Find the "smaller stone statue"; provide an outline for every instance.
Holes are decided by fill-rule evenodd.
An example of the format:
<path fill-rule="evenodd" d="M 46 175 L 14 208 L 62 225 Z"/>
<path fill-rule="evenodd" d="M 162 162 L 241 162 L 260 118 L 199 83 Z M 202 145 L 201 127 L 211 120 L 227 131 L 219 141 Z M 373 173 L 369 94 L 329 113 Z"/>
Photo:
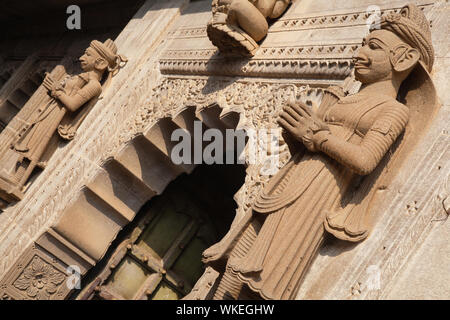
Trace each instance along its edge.
<path fill-rule="evenodd" d="M 10 147 L 0 148 L 0 207 L 4 207 L 9 203 L 22 199 L 23 187 L 28 181 L 33 171 L 37 166 L 44 169 L 47 164 L 42 159 L 49 149 L 56 133 L 65 140 L 72 140 L 78 128 L 90 110 L 95 104 L 103 90 L 127 59 L 117 54 L 117 49 L 113 41 L 108 38 L 104 43 L 94 40 L 79 59 L 83 72 L 74 76 L 66 75 L 63 66 L 56 67 L 52 74 L 47 74 L 42 84 L 42 88 L 33 95 L 9 126 L 0 136 L 0 143 Z M 102 81 L 105 71 L 109 73 L 102 87 Z"/>
<path fill-rule="evenodd" d="M 222 53 L 244 56 L 253 56 L 256 51 L 259 47 L 257 42 L 261 40 L 267 35 L 268 29 L 268 24 L 267 19 L 274 19 L 278 18 L 284 13 L 291 1 L 289 0 L 213 0 L 212 5 L 212 10 L 213 16 L 207 27 L 207 33 L 209 38 L 215 46 L 217 46 Z"/>

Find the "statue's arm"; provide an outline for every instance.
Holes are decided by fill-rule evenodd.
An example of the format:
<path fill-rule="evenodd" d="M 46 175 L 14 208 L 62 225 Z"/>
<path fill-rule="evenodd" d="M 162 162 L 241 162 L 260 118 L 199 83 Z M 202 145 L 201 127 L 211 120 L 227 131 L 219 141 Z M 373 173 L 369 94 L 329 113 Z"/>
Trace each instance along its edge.
<path fill-rule="evenodd" d="M 397 138 L 404 130 L 408 121 L 409 115 L 407 107 L 400 104 L 394 107 L 385 108 L 376 119 L 371 128 L 364 137 L 359 145 L 353 144 L 333 135 L 330 131 L 321 131 L 314 135 L 313 139 L 317 150 L 323 152 L 343 165 L 349 168 L 360 175 L 368 175 L 373 171 Z"/>
<path fill-rule="evenodd" d="M 51 93 L 53 97 L 59 100 L 69 111 L 73 112 L 79 109 L 80 107 L 93 98 L 100 95 L 102 90 L 100 83 L 98 81 L 90 80 L 88 83 L 72 95 L 67 95 L 64 91 L 60 90 L 56 90 Z"/>
<path fill-rule="evenodd" d="M 277 0 L 273 8 L 272 13 L 268 16 L 273 19 L 280 17 L 284 12 L 288 6 L 291 1 L 292 0 Z"/>

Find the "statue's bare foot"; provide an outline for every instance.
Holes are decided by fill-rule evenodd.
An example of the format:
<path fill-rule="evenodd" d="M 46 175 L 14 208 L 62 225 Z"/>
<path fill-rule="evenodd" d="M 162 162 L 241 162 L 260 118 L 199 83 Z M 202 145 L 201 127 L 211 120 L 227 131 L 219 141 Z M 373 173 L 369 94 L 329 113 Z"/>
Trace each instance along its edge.
<path fill-rule="evenodd" d="M 207 26 L 207 33 L 209 38 L 215 46 L 219 48 L 220 52 L 224 54 L 252 57 L 258 49 L 259 45 L 245 32 L 243 30 L 236 26 L 224 23 L 217 23 L 214 18 Z"/>
<path fill-rule="evenodd" d="M 226 241 L 226 237 L 220 241 L 208 248 L 203 252 L 203 262 L 205 263 L 217 260 L 223 255 L 225 250 L 228 247 L 222 242 Z"/>

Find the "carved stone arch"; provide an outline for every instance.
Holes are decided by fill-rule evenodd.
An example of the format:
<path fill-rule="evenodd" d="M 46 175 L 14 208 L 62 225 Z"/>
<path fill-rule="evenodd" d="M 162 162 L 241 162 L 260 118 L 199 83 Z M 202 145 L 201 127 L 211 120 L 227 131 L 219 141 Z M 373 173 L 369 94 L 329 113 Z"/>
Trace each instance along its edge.
<path fill-rule="evenodd" d="M 36 242 L 41 247 L 59 260 L 66 266 L 74 265 L 79 266 L 83 275 L 103 257 L 121 229 L 131 222 L 143 205 L 156 195 L 161 194 L 172 180 L 184 173 L 190 174 L 197 165 L 191 164 L 174 165 L 170 159 L 171 151 L 177 142 L 171 141 L 171 133 L 175 130 L 180 128 L 188 131 L 193 135 L 194 121 L 201 121 L 203 129 L 213 128 L 221 130 L 235 129 L 242 117 L 239 112 L 222 109 L 219 104 L 215 103 L 206 107 L 184 106 L 178 109 L 170 116 L 158 119 L 155 123 L 150 125 L 125 144 L 114 156 L 109 158 L 100 166 L 98 171 L 78 193 L 78 196 L 62 215 Z"/>

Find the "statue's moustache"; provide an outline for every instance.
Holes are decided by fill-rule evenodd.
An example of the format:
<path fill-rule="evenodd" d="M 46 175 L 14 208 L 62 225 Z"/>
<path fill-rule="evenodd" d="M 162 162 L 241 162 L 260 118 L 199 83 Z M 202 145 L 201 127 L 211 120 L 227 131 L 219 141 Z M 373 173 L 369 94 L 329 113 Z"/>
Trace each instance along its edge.
<path fill-rule="evenodd" d="M 368 58 L 366 59 L 359 57 L 353 57 L 352 60 L 353 65 L 361 65 L 369 67 L 372 63 L 371 59 Z"/>

